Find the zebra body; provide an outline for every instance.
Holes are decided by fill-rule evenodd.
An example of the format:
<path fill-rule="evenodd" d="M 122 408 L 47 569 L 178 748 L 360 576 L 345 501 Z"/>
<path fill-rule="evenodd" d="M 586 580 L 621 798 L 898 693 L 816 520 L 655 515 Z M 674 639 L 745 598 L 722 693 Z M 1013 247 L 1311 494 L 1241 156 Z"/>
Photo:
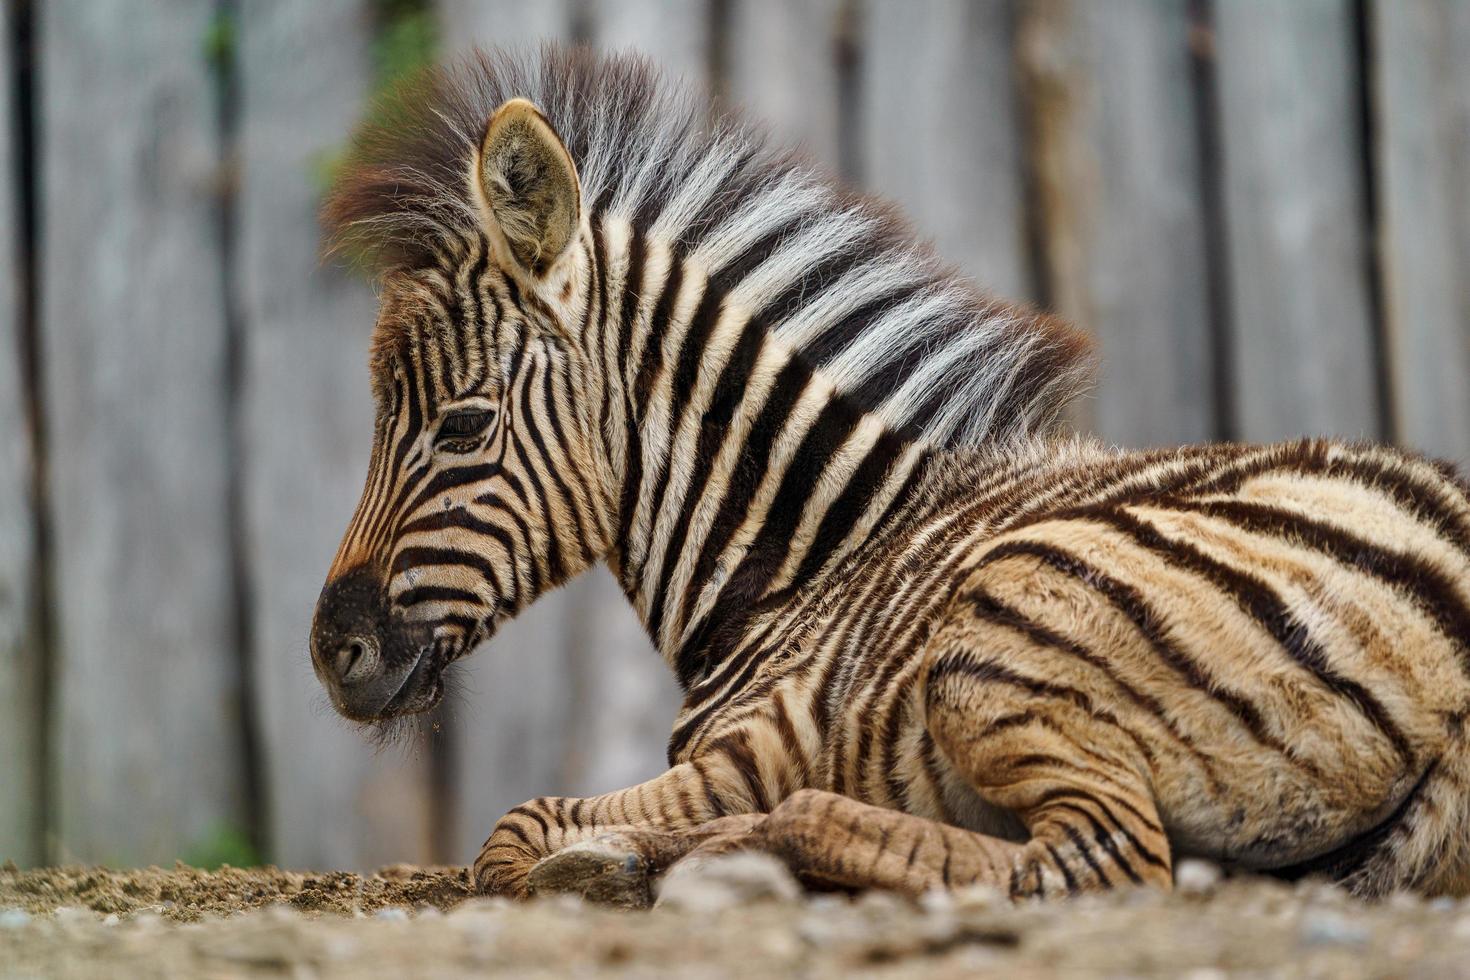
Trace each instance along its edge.
<path fill-rule="evenodd" d="M 1051 434 L 1048 424 L 1085 374 L 1085 346 L 1057 321 L 979 296 L 935 264 L 873 203 L 846 196 L 737 128 L 700 129 L 637 63 L 549 52 L 527 62 L 489 56 L 416 90 L 390 115 L 398 129 L 367 131 L 328 221 L 378 261 L 384 289 L 372 365 L 379 410 L 370 476 L 319 603 L 312 641 L 315 668 L 344 714 L 370 720 L 426 710 L 443 694 L 442 673 L 534 598 L 599 560 L 607 561 L 686 693 L 662 777 L 600 798 L 534 800 L 502 818 L 474 866 L 481 887 L 515 894 L 563 886 L 646 895 L 651 872 L 680 857 L 751 845 L 774 852 L 811 880 L 909 891 L 987 882 L 1017 897 L 1170 882 L 1175 856 L 1200 853 L 1246 867 L 1332 874 L 1363 891 L 1466 891 L 1467 568 L 1470 516 L 1464 485 L 1446 468 L 1385 448 L 1316 441 L 1270 447 L 1213 446 L 1130 454 Z"/>
<path fill-rule="evenodd" d="M 1077 887 L 1118 885 L 1166 871 L 1171 856 L 1204 856 L 1239 867 L 1333 874 L 1372 894 L 1402 886 L 1459 891 L 1466 887 L 1464 710 L 1470 696 L 1463 583 L 1470 515 L 1463 489 L 1435 466 L 1380 448 L 1309 441 L 1268 447 L 1215 446 L 1128 455 L 1081 443 L 1045 443 L 1008 455 L 942 454 L 893 523 L 795 601 L 751 622 L 741 643 L 695 686 L 674 729 L 671 762 L 717 758 L 749 780 L 739 804 L 765 811 L 799 789 L 814 788 L 1020 843 L 1037 828 L 1016 818 L 1048 791 L 1069 797 L 1110 771 L 1096 798 L 1119 801 L 1061 812 L 1086 843 L 1060 839 L 1034 857 L 1044 882 L 1018 881 L 1020 892 L 1067 892 L 1066 863 Z M 936 883 L 928 868 L 883 883 L 915 892 Z M 1095 842 L 1098 821 L 1119 835 L 1116 854 Z M 739 676 L 750 650 L 761 650 L 760 665 L 747 679 Z"/>

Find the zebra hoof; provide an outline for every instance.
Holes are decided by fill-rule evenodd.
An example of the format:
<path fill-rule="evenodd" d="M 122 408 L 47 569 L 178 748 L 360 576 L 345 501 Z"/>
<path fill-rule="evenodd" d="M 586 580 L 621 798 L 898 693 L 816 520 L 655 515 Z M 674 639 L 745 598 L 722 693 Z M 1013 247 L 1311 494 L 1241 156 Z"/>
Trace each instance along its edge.
<path fill-rule="evenodd" d="M 573 894 L 593 903 L 633 909 L 643 909 L 652 906 L 652 869 L 634 843 L 622 835 L 613 833 L 571 845 L 539 861 L 530 871 L 527 884 L 530 895 Z"/>

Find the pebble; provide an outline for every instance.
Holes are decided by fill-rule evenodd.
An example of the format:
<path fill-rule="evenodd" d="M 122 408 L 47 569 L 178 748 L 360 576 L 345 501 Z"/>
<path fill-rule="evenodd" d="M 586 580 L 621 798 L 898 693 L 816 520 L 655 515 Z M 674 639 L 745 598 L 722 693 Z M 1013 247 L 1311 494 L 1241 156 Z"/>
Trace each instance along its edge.
<path fill-rule="evenodd" d="M 96 921 L 96 917 L 86 909 L 74 906 L 63 906 L 57 908 L 53 914 L 54 919 L 59 922 L 69 924 Z"/>
<path fill-rule="evenodd" d="M 471 898 L 452 908 L 447 915 L 447 919 L 451 922 L 466 920 L 478 921 L 486 917 L 502 914 L 512 907 L 513 903 L 508 899 L 500 896 Z"/>
<path fill-rule="evenodd" d="M 548 905 L 562 913 L 571 916 L 579 915 L 585 911 L 587 904 L 581 896 L 573 893 L 559 893 L 545 899 Z"/>
<path fill-rule="evenodd" d="M 1215 891 L 1223 877 L 1223 872 L 1219 867 L 1211 862 L 1197 859 L 1187 859 L 1180 862 L 1175 869 L 1175 888 L 1180 894 L 1195 896 L 1208 895 Z"/>
<path fill-rule="evenodd" d="M 657 903 L 659 907 L 692 912 L 709 913 L 761 901 L 795 902 L 801 897 L 801 888 L 784 865 L 771 856 L 754 852 L 738 852 L 701 861 L 676 864 L 664 877 L 660 885 Z"/>
<path fill-rule="evenodd" d="M 325 942 L 322 948 L 324 956 L 329 959 L 344 960 L 351 958 L 358 952 L 360 945 L 356 939 L 346 935 L 331 935 Z"/>
<path fill-rule="evenodd" d="M 1398 891 L 1390 895 L 1386 904 L 1391 908 L 1408 910 L 1421 908 L 1424 903 L 1422 896 L 1406 891 Z"/>
<path fill-rule="evenodd" d="M 29 923 L 32 918 L 30 914 L 21 908 L 7 908 L 0 911 L 0 929 L 15 929 L 23 927 Z"/>
<path fill-rule="evenodd" d="M 406 921 L 409 917 L 408 913 L 404 908 L 390 906 L 379 909 L 374 914 L 375 919 L 386 921 Z"/>
<path fill-rule="evenodd" d="M 918 903 L 923 912 L 930 915 L 939 914 L 949 914 L 954 910 L 956 902 L 954 892 L 941 888 L 932 888 L 925 891 L 919 896 Z"/>
<path fill-rule="evenodd" d="M 138 932 L 147 932 L 155 930 L 163 926 L 165 921 L 161 916 L 154 912 L 148 911 L 142 911 L 131 917 L 129 921 L 130 928 Z"/>
<path fill-rule="evenodd" d="M 908 902 L 895 892 L 873 889 L 860 893 L 852 903 L 855 908 L 871 918 L 890 919 L 903 913 Z"/>
<path fill-rule="evenodd" d="M 968 912 L 989 911 L 1011 907 L 1012 903 L 1000 890 L 992 886 L 980 884 L 967 887 L 952 893 L 952 908 L 957 912 Z"/>
<path fill-rule="evenodd" d="M 862 945 L 873 938 L 872 924 L 850 915 L 813 912 L 809 909 L 798 922 L 797 933 L 802 941 L 816 949 L 826 949 L 838 946 Z"/>
<path fill-rule="evenodd" d="M 1371 937 L 1367 928 L 1338 914 L 1314 909 L 1303 914 L 1300 925 L 1300 932 L 1303 942 L 1314 945 L 1363 945 L 1368 943 Z"/>

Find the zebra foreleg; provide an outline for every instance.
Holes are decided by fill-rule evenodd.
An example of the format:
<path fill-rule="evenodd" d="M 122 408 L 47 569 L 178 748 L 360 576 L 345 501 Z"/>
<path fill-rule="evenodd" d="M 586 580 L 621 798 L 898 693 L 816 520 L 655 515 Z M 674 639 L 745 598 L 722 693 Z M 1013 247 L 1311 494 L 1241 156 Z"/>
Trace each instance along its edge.
<path fill-rule="evenodd" d="M 745 813 L 752 808 L 746 794 L 730 789 L 742 785 L 737 777 L 716 767 L 683 763 L 649 781 L 624 790 L 585 799 L 543 797 L 515 807 L 499 820 L 471 869 L 479 891 L 523 899 L 533 891 L 532 870 L 551 855 L 595 838 L 605 838 L 600 846 L 579 849 L 565 864 L 547 863 L 535 880 L 544 890 L 607 891 L 605 900 L 637 905 L 637 895 L 647 891 L 649 876 L 722 829 L 717 825 L 707 830 L 702 827 L 718 818 Z M 579 874 L 586 879 L 586 887 L 574 887 Z M 630 897 L 626 902 L 616 896 L 624 892 Z M 616 866 L 608 862 L 617 854 Z"/>
<path fill-rule="evenodd" d="M 721 817 L 688 830 L 665 830 L 634 828 L 602 834 L 569 846 L 539 861 L 528 873 L 528 894 L 572 893 L 598 903 L 633 908 L 649 907 L 655 896 L 655 883 L 672 865 L 753 847 L 753 833 L 767 817 L 762 813 Z"/>

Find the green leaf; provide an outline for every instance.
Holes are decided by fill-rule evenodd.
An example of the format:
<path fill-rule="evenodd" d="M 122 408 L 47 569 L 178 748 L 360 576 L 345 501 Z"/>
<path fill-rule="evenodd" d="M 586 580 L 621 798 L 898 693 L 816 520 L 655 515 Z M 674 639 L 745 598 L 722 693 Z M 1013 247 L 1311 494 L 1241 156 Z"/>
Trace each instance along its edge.
<path fill-rule="evenodd" d="M 213 828 L 207 836 L 186 848 L 181 858 L 186 864 L 206 870 L 215 870 L 226 864 L 240 868 L 257 866 L 263 863 L 257 850 L 246 834 L 236 826 L 221 824 Z"/>

